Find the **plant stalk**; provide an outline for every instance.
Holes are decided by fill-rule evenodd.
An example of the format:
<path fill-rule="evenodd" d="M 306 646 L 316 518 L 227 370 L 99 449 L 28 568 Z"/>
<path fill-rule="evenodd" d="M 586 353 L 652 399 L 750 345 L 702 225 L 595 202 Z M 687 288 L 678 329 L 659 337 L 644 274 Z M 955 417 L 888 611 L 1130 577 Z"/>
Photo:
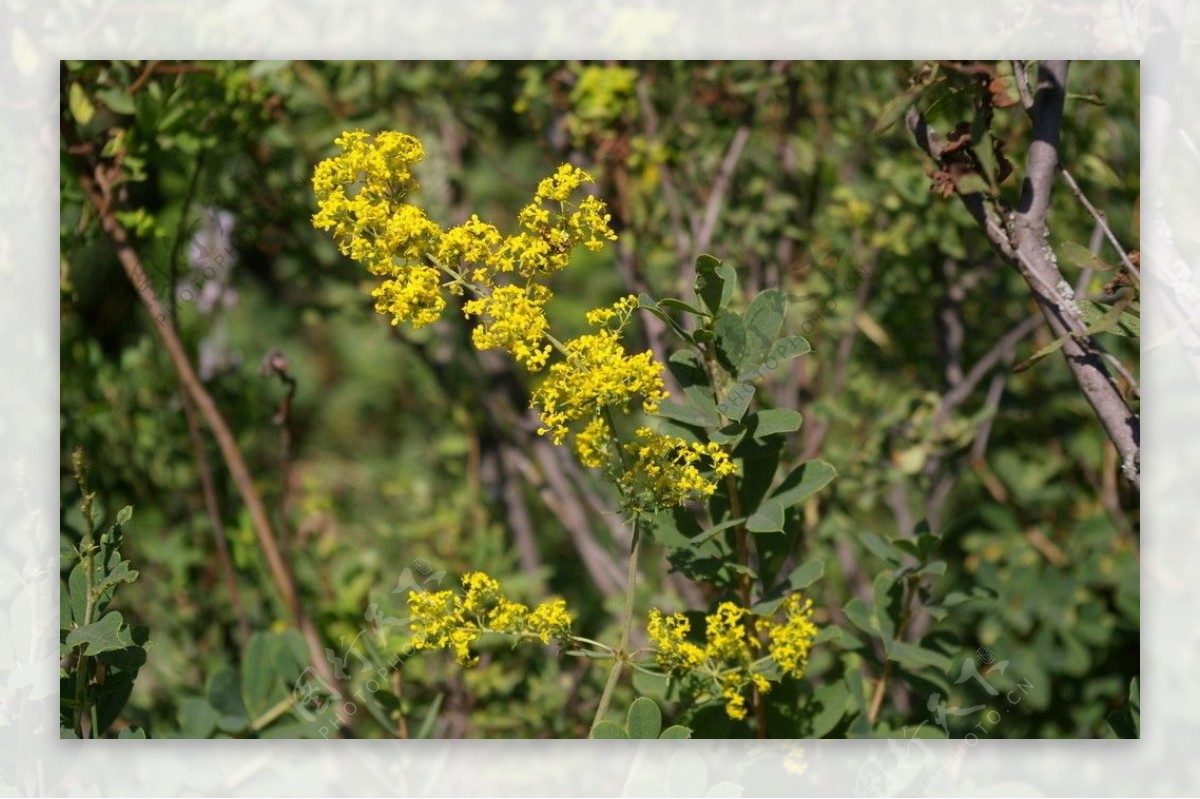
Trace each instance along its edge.
<path fill-rule="evenodd" d="M 595 727 L 606 715 L 610 702 L 624 664 L 628 659 L 628 647 L 632 623 L 637 573 L 637 566 L 640 547 L 640 515 L 634 513 L 631 549 L 628 564 L 627 581 L 620 638 L 618 646 L 614 654 L 614 659 L 589 732 L 589 738 L 593 737 Z"/>

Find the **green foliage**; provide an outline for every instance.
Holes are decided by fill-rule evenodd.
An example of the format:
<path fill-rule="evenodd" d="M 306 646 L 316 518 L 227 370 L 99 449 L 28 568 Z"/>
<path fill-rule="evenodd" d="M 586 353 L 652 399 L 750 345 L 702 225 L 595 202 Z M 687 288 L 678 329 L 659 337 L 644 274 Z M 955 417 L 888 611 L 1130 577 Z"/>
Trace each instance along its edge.
<path fill-rule="evenodd" d="M 662 714 L 657 704 L 649 698 L 639 697 L 629 706 L 624 727 L 606 719 L 598 722 L 592 730 L 592 737 L 599 739 L 686 739 L 691 737 L 691 730 L 681 725 L 672 725 L 663 730 L 662 725 Z"/>
<path fill-rule="evenodd" d="M 70 558 L 62 564 L 68 577 L 60 583 L 60 736 L 66 738 L 103 738 L 117 720 L 131 693 L 139 671 L 147 660 L 148 629 L 143 625 L 128 624 L 120 611 L 109 608 L 120 585 L 135 583 L 139 575 L 121 555 L 122 536 L 134 513 L 131 506 L 122 507 L 109 528 L 97 537 L 95 495 L 89 491 L 85 458 L 81 449 L 72 454 L 74 477 L 82 495 L 81 514 L 85 530 Z M 121 737 L 129 737 L 123 728 Z"/>
<path fill-rule="evenodd" d="M 1002 267 L 955 192 L 973 190 L 1015 204 L 1030 133 L 1011 63 L 985 62 L 986 80 L 957 64 L 791 62 L 506 63 L 64 61 L 60 280 L 63 462 L 77 445 L 96 458 L 93 544 L 69 474 L 62 479 L 62 735 L 179 737 L 334 736 L 337 700 L 354 702 L 354 737 L 586 737 L 605 671 L 548 649 L 481 640 L 481 666 L 466 673 L 442 654 L 411 655 L 404 587 L 451 589 L 460 575 L 485 566 L 523 604 L 562 595 L 595 640 L 617 641 L 621 600 L 613 591 L 628 544 L 610 514 L 615 494 L 597 475 L 547 459 L 527 425 L 530 378 L 474 351 L 461 317 L 413 332 L 375 318 L 357 274 L 311 224 L 311 169 L 345 128 L 412 130 L 427 144 L 419 204 L 446 226 L 470 214 L 508 220 L 558 162 L 576 163 L 595 175 L 621 237 L 614 251 L 581 254 L 556 280 L 556 327 L 581 333 L 584 311 L 630 292 L 640 297 L 630 351 L 662 345 L 674 394 L 648 422 L 667 434 L 728 447 L 740 469 L 706 501 L 648 517 L 636 606 L 685 610 L 693 642 L 704 643 L 704 614 L 724 600 L 770 615 L 794 591 L 813 599 L 820 633 L 803 680 L 772 675 L 761 718 L 731 719 L 709 685 L 634 671 L 611 699 L 626 715 L 595 730 L 633 737 L 651 728 L 649 707 L 702 737 L 819 737 L 909 736 L 1084 737 L 1137 736 L 1140 621 L 1138 499 L 1044 325 L 1016 343 L 957 405 L 944 398 L 1034 307 L 1019 275 Z M 219 343 L 228 356 L 203 381 L 235 435 L 273 522 L 285 533 L 298 593 L 343 685 L 324 686 L 272 580 L 244 505 L 202 418 L 191 425 L 174 370 L 81 189 L 69 129 L 110 170 L 123 224 L 194 363 Z M 1138 71 L 1135 63 L 1073 63 L 1061 159 L 1128 251 L 1138 248 Z M 1097 340 L 1136 374 L 1141 307 L 1112 246 L 1087 247 L 1096 222 L 1063 184 L 1054 186 L 1049 243 Z M 238 299 L 214 314 L 203 310 L 188 251 L 216 207 L 233 215 L 226 280 Z M 972 141 L 972 170 L 940 185 L 902 123 L 912 107 L 944 134 L 963 124 Z M 667 784 L 644 791 L 712 793 L 704 767 L 680 752 Z M 283 384 L 258 373 L 264 354 L 280 349 L 298 388 L 282 425 Z M 722 195 L 712 198 L 726 158 L 737 163 Z M 629 642 L 641 665 L 649 656 L 643 630 Z M 137 523 L 115 512 L 126 503 L 137 507 Z M 233 579 L 220 564 L 224 539 Z"/>

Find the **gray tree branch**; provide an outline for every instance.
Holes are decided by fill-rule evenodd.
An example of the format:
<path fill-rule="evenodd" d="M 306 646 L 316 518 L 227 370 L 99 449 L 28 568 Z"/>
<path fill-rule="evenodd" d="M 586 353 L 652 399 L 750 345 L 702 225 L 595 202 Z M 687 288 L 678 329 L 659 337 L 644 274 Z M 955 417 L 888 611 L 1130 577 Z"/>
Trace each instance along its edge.
<path fill-rule="evenodd" d="M 1055 337 L 1065 339 L 1062 351 L 1075 380 L 1120 454 L 1123 474 L 1134 487 L 1140 489 L 1140 418 L 1129 406 L 1105 364 L 1104 352 L 1087 330 L 1072 294 L 1047 241 L 1046 215 L 1049 208 L 1052 186 L 1060 163 L 1058 158 L 1068 65 L 1067 61 L 1044 61 L 1039 64 L 1037 87 L 1030 110 L 1033 128 L 1020 201 L 1015 211 L 1005 211 L 997 201 L 978 193 L 959 196 L 985 232 L 990 242 L 1023 276 Z M 915 107 L 906 114 L 906 123 L 916 142 L 931 158 L 940 162 L 942 144 Z"/>

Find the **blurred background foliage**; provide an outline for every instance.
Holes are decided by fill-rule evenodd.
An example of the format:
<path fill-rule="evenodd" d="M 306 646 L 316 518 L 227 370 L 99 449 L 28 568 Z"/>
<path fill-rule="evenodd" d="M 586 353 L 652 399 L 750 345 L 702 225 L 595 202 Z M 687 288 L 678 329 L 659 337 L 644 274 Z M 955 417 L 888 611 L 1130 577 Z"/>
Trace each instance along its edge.
<path fill-rule="evenodd" d="M 112 62 L 64 62 L 61 191 L 61 431 L 64 570 L 81 531 L 77 491 L 66 467 L 74 447 L 87 451 L 101 519 L 135 506 L 122 550 L 142 575 L 113 605 L 150 630 L 148 658 L 121 719 L 155 737 L 258 734 L 329 735 L 329 715 L 298 705 L 256 727 L 304 669 L 306 656 L 272 585 L 242 503 L 206 430 L 192 431 L 174 370 L 79 185 L 79 152 L 119 164 L 118 216 L 242 451 L 283 539 L 307 609 L 355 704 L 353 736 L 585 736 L 604 670 L 533 647 L 486 649 L 481 667 L 464 671 L 439 654 L 402 657 L 403 635 L 375 635 L 404 615 L 403 589 L 421 584 L 451 587 L 462 573 L 483 567 L 520 601 L 565 596 L 585 636 L 614 638 L 622 544 L 604 484 L 539 443 L 527 412 L 527 376 L 470 347 L 466 324 L 454 315 L 424 330 L 395 329 L 372 311 L 367 278 L 312 226 L 311 171 L 344 129 L 406 130 L 426 144 L 420 203 L 444 226 L 475 213 L 507 230 L 540 179 L 566 160 L 590 170 L 622 236 L 615 248 L 580 255 L 558 279 L 554 325 L 578 333 L 584 311 L 630 292 L 690 299 L 696 255 L 709 252 L 737 269 L 745 302 L 767 287 L 791 296 L 784 332 L 807 337 L 815 352 L 764 378 L 756 402 L 804 414 L 783 461 L 819 458 L 837 467 L 835 483 L 795 510 L 787 557 L 824 562 L 824 578 L 810 587 L 821 625 L 851 628 L 855 597 L 878 608 L 874 576 L 901 558 L 892 542 L 932 534 L 938 562 L 923 589 L 939 608 L 915 615 L 907 635 L 936 649 L 942 659 L 906 665 L 873 726 L 853 704 L 880 674 L 881 642 L 844 636 L 815 649 L 807 684 L 847 686 L 825 735 L 969 732 L 980 716 L 936 716 L 933 692 L 951 709 L 1008 701 L 989 738 L 1112 736 L 1108 714 L 1124 709 L 1139 666 L 1138 496 L 1122 482 L 1115 452 L 1058 354 L 1016 373 L 1011 368 L 1052 340 L 1038 323 L 997 353 L 997 344 L 1037 311 L 1022 280 L 1002 264 L 959 201 L 932 192 L 927 162 L 900 124 L 887 125 L 922 63 L 748 62 Z M 1137 63 L 1073 63 L 1063 133 L 1064 162 L 1127 248 L 1138 247 L 1139 139 Z M 1079 296 L 1099 295 L 1116 261 L 1083 207 L 1059 184 L 1050 214 L 1051 246 L 1100 256 L 1061 261 Z M 712 599 L 668 568 L 661 554 L 647 561 L 638 607 L 704 610 Z M 980 84 L 960 63 L 921 108 L 943 132 L 968 119 Z M 663 703 L 665 724 L 687 721 L 699 735 L 749 735 L 710 709 L 688 708 L 642 675 L 632 688 Z M 1020 170 L 1030 126 L 1019 106 L 997 110 L 991 131 Z M 1136 374 L 1137 338 L 1103 334 L 1102 342 Z M 1000 700 L 959 676 L 964 657 L 979 661 Z M 297 388 L 286 414 L 287 385 L 260 365 L 274 351 Z M 812 695 L 771 695 L 784 722 Z M 642 314 L 643 344 L 665 348 L 662 325 Z M 205 505 L 202 470 L 211 472 L 216 512 Z M 223 571 L 216 541 L 225 539 L 233 574 Z M 635 695 L 626 685 L 613 707 L 628 708 Z M 1012 177 L 999 190 L 1014 201 L 1020 184 Z M 253 684 L 264 668 L 278 684 Z M 983 65 L 1003 78 L 1005 63 Z"/>

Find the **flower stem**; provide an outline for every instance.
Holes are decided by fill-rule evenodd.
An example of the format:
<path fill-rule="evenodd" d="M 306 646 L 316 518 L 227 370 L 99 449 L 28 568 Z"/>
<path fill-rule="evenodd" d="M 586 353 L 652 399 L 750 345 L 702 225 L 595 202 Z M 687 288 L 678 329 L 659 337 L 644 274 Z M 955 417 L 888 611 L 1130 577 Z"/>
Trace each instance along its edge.
<path fill-rule="evenodd" d="M 588 737 L 593 737 L 595 727 L 606 715 L 615 687 L 623 667 L 629 656 L 627 652 L 632 624 L 634 599 L 636 586 L 638 557 L 640 546 L 640 515 L 635 513 L 633 519 L 632 543 L 628 564 L 627 581 L 620 639 L 613 661 Z"/>

